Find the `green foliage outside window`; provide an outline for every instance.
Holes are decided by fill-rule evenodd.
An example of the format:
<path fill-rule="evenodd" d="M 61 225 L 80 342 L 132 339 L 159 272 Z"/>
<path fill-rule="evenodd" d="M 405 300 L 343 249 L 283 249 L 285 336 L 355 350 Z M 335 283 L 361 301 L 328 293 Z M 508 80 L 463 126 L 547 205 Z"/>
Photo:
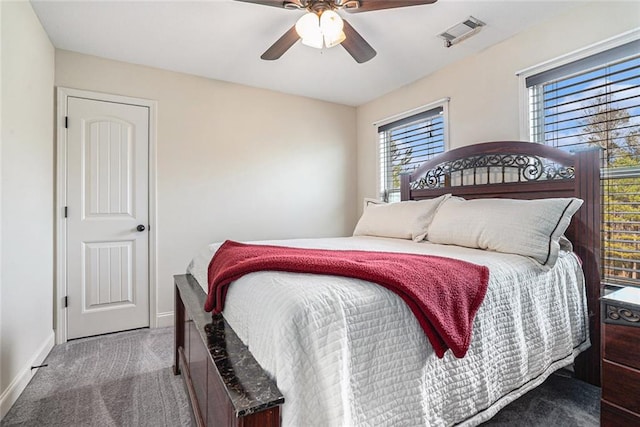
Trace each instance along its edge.
<path fill-rule="evenodd" d="M 604 206 L 603 215 L 604 271 L 605 280 L 612 283 L 627 284 L 639 283 L 640 276 L 640 126 L 633 124 L 632 116 L 627 109 L 616 108 L 608 95 L 602 94 L 592 100 L 585 108 L 582 123 L 583 140 L 587 143 L 605 148 L 605 176 L 603 180 Z"/>

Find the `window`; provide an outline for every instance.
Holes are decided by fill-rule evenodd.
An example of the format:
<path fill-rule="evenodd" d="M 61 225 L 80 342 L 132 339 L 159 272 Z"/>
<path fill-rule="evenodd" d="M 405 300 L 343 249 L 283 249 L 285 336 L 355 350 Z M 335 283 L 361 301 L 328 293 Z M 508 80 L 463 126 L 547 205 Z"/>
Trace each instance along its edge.
<path fill-rule="evenodd" d="M 446 147 L 446 100 L 422 108 L 420 112 L 416 112 L 389 120 L 384 124 L 378 126 L 378 131 L 380 151 L 380 198 L 388 202 L 395 202 L 400 200 L 400 174 L 409 173 L 416 169 L 425 161 L 440 153 L 444 152 Z"/>
<path fill-rule="evenodd" d="M 635 40 L 525 78 L 528 92 L 530 140 L 573 151 L 596 146 L 603 147 L 602 189 L 603 193 L 603 270 L 605 283 L 611 284 L 640 286 L 640 40 Z"/>

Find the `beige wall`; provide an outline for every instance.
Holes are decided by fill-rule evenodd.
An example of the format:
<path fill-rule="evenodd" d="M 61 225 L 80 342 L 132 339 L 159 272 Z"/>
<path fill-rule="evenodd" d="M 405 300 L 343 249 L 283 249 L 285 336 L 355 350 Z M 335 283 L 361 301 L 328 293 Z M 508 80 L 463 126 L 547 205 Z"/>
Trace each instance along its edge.
<path fill-rule="evenodd" d="M 450 97 L 449 112 L 449 143 L 452 148 L 485 141 L 504 140 L 519 140 L 519 94 L 517 72 L 635 28 L 640 24 L 640 2 L 623 2 L 603 1 L 576 8 L 549 21 L 531 28 L 514 37 L 470 57 L 453 64 L 400 89 L 359 107 L 357 113 L 358 149 L 357 155 L 358 175 L 358 201 L 365 197 L 377 197 L 377 144 L 376 131 L 373 122 L 446 97 Z"/>
<path fill-rule="evenodd" d="M 0 416 L 4 415 L 35 372 L 30 367 L 41 362 L 53 345 L 53 202 L 54 186 L 53 125 L 54 103 L 53 95 L 54 73 L 54 49 L 28 2 L 4 2 L 0 3 L 1 15 L 1 52 L 2 64 L 1 81 L 2 127 L 0 148 L 1 152 L 1 256 L 0 293 L 1 297 L 0 334 L 1 345 L 0 352 Z"/>
<path fill-rule="evenodd" d="M 351 233 L 356 211 L 355 157 L 356 153 L 355 108 L 228 83 L 57 50 L 55 85 L 156 100 L 158 104 L 157 151 L 158 311 L 161 325 L 168 324 L 173 307 L 172 275 L 184 273 L 188 262 L 204 244 L 225 239 L 249 240 L 279 238 L 338 236 Z"/>

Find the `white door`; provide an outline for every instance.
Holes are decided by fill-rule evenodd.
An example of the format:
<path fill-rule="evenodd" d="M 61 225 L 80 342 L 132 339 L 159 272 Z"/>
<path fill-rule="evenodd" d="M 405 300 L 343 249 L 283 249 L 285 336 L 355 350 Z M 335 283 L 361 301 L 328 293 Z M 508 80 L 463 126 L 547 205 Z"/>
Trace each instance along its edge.
<path fill-rule="evenodd" d="M 149 326 L 149 233 L 148 155 L 149 145 L 149 107 L 70 97 L 67 104 L 67 250 L 67 339 Z"/>

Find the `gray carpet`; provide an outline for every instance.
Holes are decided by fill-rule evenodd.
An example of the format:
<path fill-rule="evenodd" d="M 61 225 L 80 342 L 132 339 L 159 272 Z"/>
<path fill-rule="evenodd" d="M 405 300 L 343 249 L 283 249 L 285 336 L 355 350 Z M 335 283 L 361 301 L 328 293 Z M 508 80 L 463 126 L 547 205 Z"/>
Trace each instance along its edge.
<path fill-rule="evenodd" d="M 173 338 L 173 328 L 145 329 L 72 341 L 55 347 L 45 361 L 50 366 L 40 369 L 1 423 L 2 426 L 188 426 L 195 425 L 181 376 L 174 376 L 172 372 Z"/>
<path fill-rule="evenodd" d="M 173 328 L 146 329 L 72 341 L 54 348 L 46 361 L 50 365 L 40 370 L 0 424 L 6 426 L 195 426 L 181 376 L 174 376 L 171 369 L 173 352 Z M 600 389 L 569 377 L 566 370 L 552 376 L 542 385 L 509 405 L 483 426 L 528 427 L 586 427 L 599 425 L 599 407 Z"/>
<path fill-rule="evenodd" d="M 571 377 L 571 373 L 562 369 L 553 374 L 540 386 L 521 397 L 506 407 L 490 420 L 482 425 L 488 427 L 599 427 L 601 389 Z"/>

